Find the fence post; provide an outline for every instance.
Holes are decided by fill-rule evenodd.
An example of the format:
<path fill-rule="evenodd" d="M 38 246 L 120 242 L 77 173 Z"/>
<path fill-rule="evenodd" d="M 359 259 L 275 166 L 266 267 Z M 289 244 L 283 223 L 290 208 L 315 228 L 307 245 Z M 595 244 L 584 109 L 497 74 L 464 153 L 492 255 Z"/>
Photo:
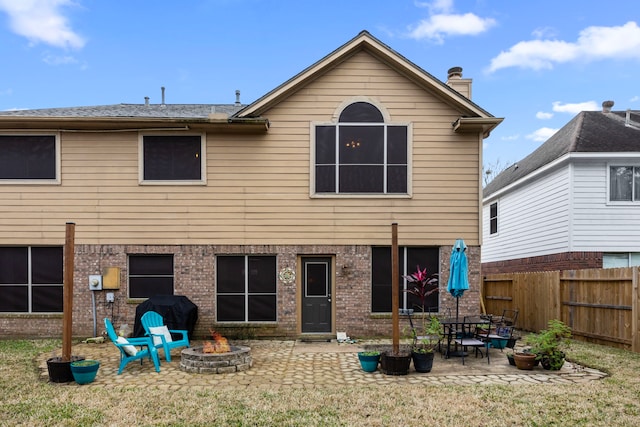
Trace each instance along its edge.
<path fill-rule="evenodd" d="M 639 267 L 632 267 L 632 344 L 631 348 L 633 352 L 640 353 L 640 335 L 639 331 L 640 323 L 640 293 L 638 288 L 639 284 Z"/>

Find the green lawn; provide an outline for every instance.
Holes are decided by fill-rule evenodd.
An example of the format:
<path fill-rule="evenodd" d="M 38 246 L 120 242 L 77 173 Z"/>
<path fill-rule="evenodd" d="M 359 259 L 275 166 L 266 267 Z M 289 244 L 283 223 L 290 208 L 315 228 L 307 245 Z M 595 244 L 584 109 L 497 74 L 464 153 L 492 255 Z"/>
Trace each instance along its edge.
<path fill-rule="evenodd" d="M 2 359 L 0 366 L 0 425 L 55 426 L 92 426 L 96 425 L 115 426 L 151 425 L 184 426 L 481 426 L 629 426 L 640 423 L 640 354 L 573 341 L 569 354 L 573 361 L 608 372 L 611 376 L 599 381 L 591 381 L 582 385 L 440 386 L 403 385 L 399 386 L 351 386 L 317 389 L 283 389 L 268 392 L 260 391 L 229 392 L 213 389 L 168 392 L 136 388 L 106 389 L 50 384 L 39 379 L 37 366 L 42 354 L 60 347 L 60 340 L 0 340 L 0 352 Z"/>

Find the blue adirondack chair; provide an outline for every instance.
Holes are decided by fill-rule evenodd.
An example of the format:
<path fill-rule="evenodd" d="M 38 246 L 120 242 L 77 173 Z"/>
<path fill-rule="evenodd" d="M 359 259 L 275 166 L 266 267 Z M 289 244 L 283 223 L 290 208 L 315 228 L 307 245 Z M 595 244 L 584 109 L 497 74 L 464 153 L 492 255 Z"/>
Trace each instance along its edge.
<path fill-rule="evenodd" d="M 160 372 L 160 364 L 158 354 L 151 337 L 129 338 L 119 337 L 116 332 L 109 318 L 104 318 L 105 327 L 109 338 L 120 351 L 120 363 L 118 375 L 122 372 L 125 366 L 130 362 L 136 360 L 140 360 L 142 365 L 143 359 L 147 357 L 153 361 L 156 372 Z"/>
<path fill-rule="evenodd" d="M 153 343 L 157 349 L 162 348 L 164 351 L 166 361 L 171 363 L 171 349 L 182 347 L 190 347 L 187 330 L 169 330 L 164 323 L 163 317 L 158 313 L 154 311 L 148 311 L 142 315 L 140 321 L 145 331 L 146 335 L 153 338 Z"/>

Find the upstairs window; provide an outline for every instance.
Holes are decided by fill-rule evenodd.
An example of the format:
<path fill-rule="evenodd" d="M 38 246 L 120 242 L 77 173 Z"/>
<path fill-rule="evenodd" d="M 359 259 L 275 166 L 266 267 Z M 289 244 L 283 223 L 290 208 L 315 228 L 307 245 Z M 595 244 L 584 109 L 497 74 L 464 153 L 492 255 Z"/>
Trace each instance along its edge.
<path fill-rule="evenodd" d="M 143 135 L 142 140 L 142 168 L 142 181 L 147 182 L 159 181 L 190 182 L 204 182 L 203 173 L 203 144 L 201 135 Z"/>
<path fill-rule="evenodd" d="M 492 203 L 490 206 L 490 213 L 489 217 L 490 227 L 490 234 L 496 234 L 498 230 L 498 206 L 497 201 L 496 203 Z"/>
<path fill-rule="evenodd" d="M 366 102 L 356 102 L 345 108 L 340 115 L 338 125 L 317 125 L 315 129 L 315 194 L 408 194 L 408 127 L 404 125 L 395 125 L 387 124 L 378 108 Z"/>
<path fill-rule="evenodd" d="M 609 180 L 610 184 L 609 199 L 611 201 L 640 201 L 640 167 L 634 166 L 611 166 Z"/>
<path fill-rule="evenodd" d="M 57 179 L 56 136 L 52 135 L 0 135 L 0 180 L 53 180 Z"/>

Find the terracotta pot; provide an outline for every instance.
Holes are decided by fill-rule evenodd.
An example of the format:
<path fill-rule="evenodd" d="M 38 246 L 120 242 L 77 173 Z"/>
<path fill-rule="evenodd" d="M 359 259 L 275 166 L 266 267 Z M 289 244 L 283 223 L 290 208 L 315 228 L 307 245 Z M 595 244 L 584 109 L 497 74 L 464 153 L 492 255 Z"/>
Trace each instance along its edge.
<path fill-rule="evenodd" d="M 527 353 L 514 353 L 514 360 L 518 369 L 527 370 L 532 370 L 536 364 L 536 355 Z"/>

